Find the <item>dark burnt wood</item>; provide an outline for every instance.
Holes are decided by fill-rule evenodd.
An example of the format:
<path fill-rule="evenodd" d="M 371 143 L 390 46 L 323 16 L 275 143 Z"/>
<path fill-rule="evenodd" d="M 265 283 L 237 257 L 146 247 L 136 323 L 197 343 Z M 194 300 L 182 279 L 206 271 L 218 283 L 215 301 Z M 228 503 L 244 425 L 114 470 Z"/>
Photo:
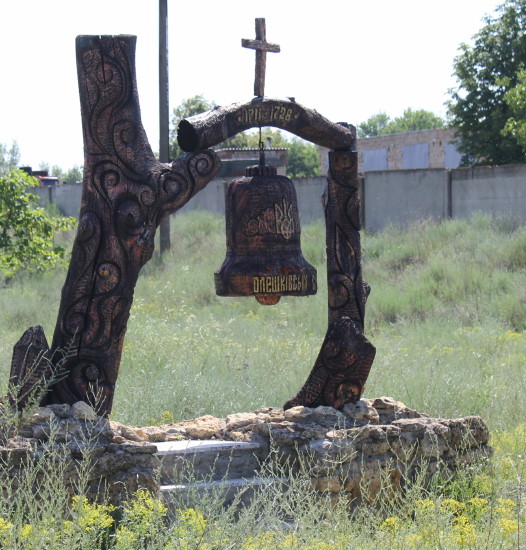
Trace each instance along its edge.
<path fill-rule="evenodd" d="M 280 46 L 276 44 L 266 42 L 266 24 L 264 18 L 256 18 L 255 23 L 256 40 L 242 39 L 242 47 L 248 48 L 256 50 L 256 63 L 254 89 L 254 95 L 258 97 L 264 97 L 266 65 L 266 56 L 267 52 L 280 52 Z"/>
<path fill-rule="evenodd" d="M 223 141 L 247 129 L 265 126 L 271 126 L 285 130 L 307 140 L 330 149 L 341 150 L 355 149 L 356 139 L 356 132 L 354 127 L 333 123 L 314 110 L 309 109 L 290 99 L 256 98 L 247 103 L 237 103 L 224 107 L 218 107 L 210 111 L 182 120 L 178 128 L 178 143 L 184 151 L 196 151 L 217 145 Z"/>
<path fill-rule="evenodd" d="M 296 192 L 293 182 L 284 176 L 278 175 L 274 166 L 253 166 L 246 169 L 246 177 L 237 178 L 229 183 L 225 197 L 227 248 L 226 258 L 221 267 L 215 273 L 216 293 L 221 296 L 254 296 L 263 305 L 275 305 L 282 296 L 303 296 L 315 294 L 317 290 L 316 269 L 306 261 L 301 252 L 300 241 L 301 232 Z"/>
<path fill-rule="evenodd" d="M 213 152 L 204 150 L 248 128 L 266 126 L 281 128 L 319 145 L 330 148 L 328 187 L 325 209 L 327 235 L 328 329 L 317 360 L 304 386 L 284 407 L 328 405 L 339 408 L 360 398 L 375 355 L 375 349 L 364 336 L 364 315 L 369 286 L 362 280 L 357 169 L 356 134 L 354 127 L 330 122 L 317 113 L 290 100 L 258 98 L 247 103 L 221 107 L 181 122 L 177 133 L 183 150 L 198 152 L 181 157 L 171 164 L 161 164 L 154 158 L 141 122 L 135 75 L 135 36 L 84 36 L 77 39 L 77 61 L 85 150 L 83 194 L 78 229 L 50 353 L 42 331 L 29 329 L 14 349 L 11 381 L 19 382 L 27 373 L 34 354 L 53 358 L 62 350 L 68 350 L 61 363 L 65 378 L 55 383 L 41 403 L 72 403 L 82 400 L 92 404 L 100 414 L 107 415 L 111 410 L 124 339 L 136 281 L 140 270 L 153 254 L 155 232 L 162 219 L 182 206 L 214 177 L 221 165 Z M 38 376 L 43 386 L 49 373 L 46 367 Z M 31 379 L 31 392 L 36 387 Z"/>
<path fill-rule="evenodd" d="M 77 64 L 85 150 L 83 192 L 78 230 L 67 277 L 62 293 L 59 313 L 51 350 L 66 349 L 73 341 L 74 355 L 65 359 L 64 369 L 67 376 L 53 386 L 42 403 L 73 403 L 82 399 L 93 405 L 100 414 L 106 415 L 111 411 L 125 334 L 135 286 L 140 269 L 152 256 L 156 230 L 161 220 L 181 207 L 213 178 L 221 164 L 212 150 L 183 156 L 171 164 L 161 164 L 156 160 L 147 139 L 141 120 L 135 73 L 135 54 L 136 36 L 79 36 L 77 40 Z"/>
<path fill-rule="evenodd" d="M 42 396 L 42 392 L 46 391 L 46 385 L 50 383 L 60 375 L 53 367 L 51 361 L 51 355 L 42 325 L 37 325 L 26 330 L 13 349 L 9 383 L 8 400 L 11 407 L 20 411 L 31 405 L 35 405 Z"/>

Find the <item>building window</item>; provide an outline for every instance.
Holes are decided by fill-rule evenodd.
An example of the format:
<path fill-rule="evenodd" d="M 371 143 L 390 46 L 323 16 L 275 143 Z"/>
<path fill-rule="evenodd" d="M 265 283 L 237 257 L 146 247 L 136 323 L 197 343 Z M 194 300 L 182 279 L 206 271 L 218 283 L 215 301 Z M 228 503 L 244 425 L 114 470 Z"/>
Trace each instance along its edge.
<path fill-rule="evenodd" d="M 424 169 L 429 168 L 429 143 L 422 143 L 419 144 L 404 146 L 402 152 L 402 169 Z"/>
<path fill-rule="evenodd" d="M 388 169 L 387 156 L 387 148 L 379 148 L 381 149 L 363 150 L 363 171 L 379 171 Z"/>

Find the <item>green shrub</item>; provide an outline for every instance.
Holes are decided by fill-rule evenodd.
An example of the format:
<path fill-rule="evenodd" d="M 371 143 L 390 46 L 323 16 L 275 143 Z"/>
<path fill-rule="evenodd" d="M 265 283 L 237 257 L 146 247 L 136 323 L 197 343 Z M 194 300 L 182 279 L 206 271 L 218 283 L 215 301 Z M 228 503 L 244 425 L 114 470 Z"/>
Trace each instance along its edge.
<path fill-rule="evenodd" d="M 72 218 L 50 216 L 45 209 L 38 206 L 38 197 L 28 191 L 35 186 L 36 180 L 22 171 L 13 170 L 0 176 L 0 272 L 7 280 L 22 271 L 28 272 L 33 271 L 41 272 L 60 263 L 64 259 L 65 248 L 54 243 L 53 238 L 56 232 L 71 229 L 76 225 L 76 221 Z"/>

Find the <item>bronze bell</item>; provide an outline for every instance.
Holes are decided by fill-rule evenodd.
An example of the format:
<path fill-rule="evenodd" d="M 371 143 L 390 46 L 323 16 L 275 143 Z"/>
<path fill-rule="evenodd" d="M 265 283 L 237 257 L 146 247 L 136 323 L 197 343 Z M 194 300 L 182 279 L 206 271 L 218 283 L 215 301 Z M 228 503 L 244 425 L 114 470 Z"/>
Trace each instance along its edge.
<path fill-rule="evenodd" d="M 223 264 L 215 273 L 216 294 L 220 296 L 255 296 L 258 302 L 265 305 L 275 305 L 283 295 L 298 296 L 314 295 L 317 290 L 316 269 L 304 259 L 300 246 L 300 226 L 296 193 L 293 182 L 285 176 L 278 176 L 275 167 L 266 165 L 246 167 L 246 175 L 230 182 L 226 192 L 225 204 L 227 253 Z"/>

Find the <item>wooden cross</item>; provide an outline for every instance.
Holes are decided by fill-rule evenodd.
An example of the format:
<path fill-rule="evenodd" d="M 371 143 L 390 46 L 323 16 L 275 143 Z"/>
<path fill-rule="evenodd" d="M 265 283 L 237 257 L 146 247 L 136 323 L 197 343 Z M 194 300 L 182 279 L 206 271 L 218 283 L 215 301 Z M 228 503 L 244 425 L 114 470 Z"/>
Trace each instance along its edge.
<path fill-rule="evenodd" d="M 256 18 L 255 20 L 256 40 L 242 39 L 242 47 L 248 48 L 256 50 L 256 65 L 255 72 L 254 93 L 256 97 L 264 97 L 264 95 L 266 64 L 266 52 L 280 52 L 280 46 L 276 44 L 266 42 L 266 27 L 264 18 Z"/>

